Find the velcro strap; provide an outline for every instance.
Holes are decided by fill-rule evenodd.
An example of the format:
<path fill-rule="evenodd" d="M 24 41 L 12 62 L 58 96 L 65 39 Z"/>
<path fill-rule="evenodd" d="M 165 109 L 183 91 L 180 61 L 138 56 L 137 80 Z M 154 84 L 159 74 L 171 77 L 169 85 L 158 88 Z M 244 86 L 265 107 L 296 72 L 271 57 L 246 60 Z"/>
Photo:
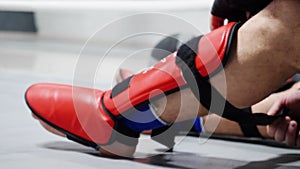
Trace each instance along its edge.
<path fill-rule="evenodd" d="M 244 136 L 247 137 L 256 137 L 263 138 L 258 129 L 256 125 L 245 124 L 243 123 L 239 123 L 239 125 L 242 131 Z M 249 114 L 252 114 L 252 110 L 250 106 L 249 108 L 248 108 L 242 109 Z"/>
<path fill-rule="evenodd" d="M 140 133 L 132 130 L 125 125 L 121 123 L 117 123 L 116 129 L 114 131 L 115 140 L 126 145 L 131 146 L 136 146 L 138 143 L 138 138 L 140 137 Z"/>
<path fill-rule="evenodd" d="M 136 146 L 138 142 L 138 137 L 139 139 L 140 133 L 138 132 L 136 132 L 131 129 L 125 125 L 119 122 L 121 121 L 116 116 L 112 115 L 110 111 L 106 108 L 104 104 L 103 99 L 100 99 L 103 101 L 101 102 L 103 110 L 115 121 L 115 126 L 113 130 L 113 132 L 111 136 L 112 137 L 111 140 L 116 141 L 117 141 L 126 145 L 131 146 Z"/>
<path fill-rule="evenodd" d="M 168 125 L 170 126 L 165 126 L 158 128 L 152 130 L 151 137 L 152 140 L 156 141 L 161 144 L 165 146 L 169 149 L 169 152 L 173 151 L 173 147 L 175 144 L 175 136 L 178 135 L 179 132 L 180 131 L 175 128 L 170 127 L 173 125 Z"/>

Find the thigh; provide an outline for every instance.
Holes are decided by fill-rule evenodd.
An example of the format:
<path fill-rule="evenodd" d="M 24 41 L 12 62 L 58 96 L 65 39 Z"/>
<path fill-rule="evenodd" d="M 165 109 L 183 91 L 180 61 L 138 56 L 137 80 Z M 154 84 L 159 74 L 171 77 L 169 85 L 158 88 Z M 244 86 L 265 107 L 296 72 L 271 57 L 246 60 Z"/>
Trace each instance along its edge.
<path fill-rule="evenodd" d="M 243 25 L 239 31 L 235 42 L 230 52 L 230 58 L 227 65 L 225 67 L 223 74 L 221 72 L 211 79 L 211 83 L 234 105 L 238 107 L 248 107 L 263 99 L 276 89 L 288 78 L 299 71 L 300 66 L 299 57 L 299 23 L 300 21 L 297 17 L 300 10 L 300 0 L 274 0 L 273 2 Z M 226 89 L 224 86 L 220 81 L 225 81 L 227 85 Z"/>

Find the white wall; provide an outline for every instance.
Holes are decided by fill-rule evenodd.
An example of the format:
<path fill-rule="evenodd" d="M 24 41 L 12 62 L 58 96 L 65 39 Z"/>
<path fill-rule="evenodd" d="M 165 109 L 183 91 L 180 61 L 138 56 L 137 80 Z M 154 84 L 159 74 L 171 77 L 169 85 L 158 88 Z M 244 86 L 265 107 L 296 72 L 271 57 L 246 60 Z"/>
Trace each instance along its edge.
<path fill-rule="evenodd" d="M 59 0 L 12 0 L 8 1 L 0 1 L 0 10 L 19 11 L 34 11 L 36 22 L 38 29 L 38 37 L 43 38 L 51 39 L 74 40 L 85 41 L 97 31 L 99 31 L 93 39 L 94 41 L 113 42 L 135 33 L 150 32 L 165 34 L 181 33 L 186 34 L 200 34 L 208 32 L 209 28 L 209 20 L 210 6 L 214 0 L 112 0 Z M 136 42 L 138 45 L 152 40 L 146 37 L 143 41 Z M 141 14 L 146 12 L 156 13 L 154 14 Z M 136 15 L 133 17 L 127 17 L 132 15 Z M 133 39 L 131 43 L 135 43 Z"/>
<path fill-rule="evenodd" d="M 147 1 L 143 0 L 135 1 L 120 0 L 108 1 L 85 1 L 81 0 L 75 1 L 51 1 L 47 0 L 27 1 L 18 0 L 16 4 L 11 1 L 5 2 L 0 2 L 0 10 L 11 10 L 34 11 L 38 30 L 38 35 L 42 37 L 58 39 L 82 40 L 86 40 L 96 32 L 100 30 L 101 31 L 105 25 L 109 24 L 106 28 L 111 30 L 102 34 L 94 38 L 96 41 L 115 41 L 128 32 L 153 31 L 169 34 L 174 33 L 194 33 L 194 28 L 191 28 L 191 25 L 183 23 L 185 21 L 195 26 L 198 32 L 204 33 L 208 31 L 209 25 L 209 11 L 212 0 L 188 0 L 184 1 L 166 0 L 157 0 Z M 126 16 L 143 13 L 145 12 L 150 12 L 161 13 L 165 15 L 173 15 L 173 17 L 169 16 L 165 16 L 159 17 L 158 15 L 152 16 L 150 14 L 146 15 L 142 15 L 133 19 L 128 18 L 121 21 L 120 20 L 111 24 L 114 21 Z M 182 18 L 177 20 L 176 17 Z"/>

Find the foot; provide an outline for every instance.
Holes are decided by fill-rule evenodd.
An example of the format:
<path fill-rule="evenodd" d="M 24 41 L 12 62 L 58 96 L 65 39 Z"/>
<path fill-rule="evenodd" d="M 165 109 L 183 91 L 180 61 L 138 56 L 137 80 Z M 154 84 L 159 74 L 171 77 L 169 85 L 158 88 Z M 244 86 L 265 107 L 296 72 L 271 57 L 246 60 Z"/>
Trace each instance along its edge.
<path fill-rule="evenodd" d="M 32 113 L 32 117 L 37 120 L 38 120 L 42 127 L 48 131 L 49 132 L 62 137 L 66 137 L 66 135 L 64 133 L 60 132 L 54 128 L 50 126 L 46 123 L 40 119 L 35 115 Z"/>
<path fill-rule="evenodd" d="M 121 143 L 115 142 L 113 144 L 106 146 L 99 147 L 99 149 L 98 151 L 103 155 L 111 157 L 132 157 L 134 153 L 136 148 L 134 147 L 130 147 Z M 62 137 L 66 137 L 67 136 L 63 133 L 50 126 L 46 123 L 37 117 L 36 115 L 32 114 L 32 117 L 37 120 L 38 120 L 42 127 L 51 133 Z"/>
<path fill-rule="evenodd" d="M 135 147 L 126 145 L 115 141 L 110 141 L 104 146 L 99 147 L 97 141 L 101 142 L 104 137 L 108 137 L 110 132 L 114 129 L 110 128 L 111 131 L 107 131 L 105 127 L 107 124 L 100 116 L 98 111 L 92 111 L 98 108 L 97 106 L 89 104 L 94 102 L 88 100 L 93 100 L 101 91 L 93 91 L 92 94 L 85 88 L 79 88 L 81 96 L 79 102 L 80 107 L 76 107 L 75 103 L 79 103 L 73 100 L 73 87 L 65 85 L 44 84 L 40 84 L 30 87 L 26 93 L 26 100 L 33 113 L 33 118 L 37 119 L 46 130 L 59 136 L 66 137 L 72 140 L 87 146 L 90 146 L 100 151 L 104 155 L 110 156 L 127 157 L 125 158 L 131 157 L 135 151 Z M 84 110 L 84 117 L 75 110 Z M 81 115 L 83 119 L 80 119 Z"/>

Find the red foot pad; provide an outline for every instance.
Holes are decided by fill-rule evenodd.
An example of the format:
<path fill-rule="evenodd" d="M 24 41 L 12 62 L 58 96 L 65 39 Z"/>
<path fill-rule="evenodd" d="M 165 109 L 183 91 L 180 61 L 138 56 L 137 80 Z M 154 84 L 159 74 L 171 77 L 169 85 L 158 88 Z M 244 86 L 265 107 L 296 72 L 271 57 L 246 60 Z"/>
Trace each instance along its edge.
<path fill-rule="evenodd" d="M 73 86 L 47 83 L 41 83 L 30 87 L 25 94 L 25 98 L 28 105 L 34 114 L 42 120 L 51 126 L 67 135 L 68 138 L 86 145 L 96 148 L 98 144 L 107 144 L 112 141 L 113 130 L 115 123 L 109 115 L 98 106 L 104 92 L 98 90 Z"/>

